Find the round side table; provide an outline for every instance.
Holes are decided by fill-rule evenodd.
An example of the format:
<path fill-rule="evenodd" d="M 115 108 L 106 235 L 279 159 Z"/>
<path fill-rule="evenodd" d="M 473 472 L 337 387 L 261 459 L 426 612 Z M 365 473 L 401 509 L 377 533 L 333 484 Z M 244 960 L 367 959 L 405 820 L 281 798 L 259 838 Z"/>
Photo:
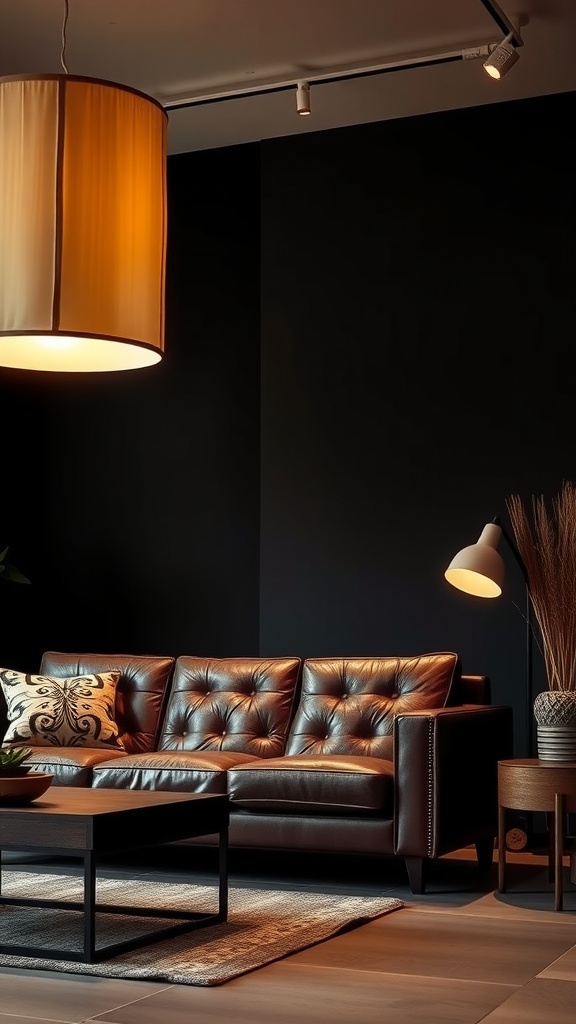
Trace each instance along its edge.
<path fill-rule="evenodd" d="M 555 894 L 555 910 L 561 911 L 563 900 L 563 856 L 565 841 L 565 815 L 576 811 L 576 762 L 543 761 L 536 758 L 524 759 L 509 759 L 498 762 L 498 845 L 499 849 L 498 864 L 498 893 L 505 893 L 506 844 L 505 839 L 505 809 L 548 812 L 553 815 L 553 843 L 550 847 L 549 856 L 550 877 L 554 876 Z"/>

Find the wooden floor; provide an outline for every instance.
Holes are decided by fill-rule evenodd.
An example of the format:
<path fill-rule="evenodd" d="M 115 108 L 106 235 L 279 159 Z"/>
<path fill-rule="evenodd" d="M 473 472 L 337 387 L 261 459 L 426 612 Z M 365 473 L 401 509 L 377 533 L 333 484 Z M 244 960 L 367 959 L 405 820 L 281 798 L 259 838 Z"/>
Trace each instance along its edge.
<path fill-rule="evenodd" d="M 472 852 L 466 849 L 435 864 L 426 895 L 413 897 L 406 883 L 402 866 L 393 862 L 328 861 L 324 858 L 266 859 L 258 864 L 251 858 L 232 857 L 231 879 L 241 884 L 262 883 L 333 892 L 384 892 L 404 899 L 406 908 L 218 987 L 204 988 L 77 976 L 20 969 L 0 969 L 0 1024 L 101 1021 L 111 1024 L 355 1024 L 555 1024 L 574 1024 L 576 1017 L 576 887 L 570 883 L 567 870 L 563 912 L 555 912 L 553 892 L 544 859 L 530 854 L 509 855 L 509 891 L 504 895 L 495 894 L 497 870 L 480 884 Z M 171 849 L 163 860 L 106 865 L 109 874 L 147 874 L 160 868 L 166 877 L 206 878 L 196 859 L 194 872 L 188 871 L 189 851 Z M 8 866 L 23 867 L 15 859 Z"/>

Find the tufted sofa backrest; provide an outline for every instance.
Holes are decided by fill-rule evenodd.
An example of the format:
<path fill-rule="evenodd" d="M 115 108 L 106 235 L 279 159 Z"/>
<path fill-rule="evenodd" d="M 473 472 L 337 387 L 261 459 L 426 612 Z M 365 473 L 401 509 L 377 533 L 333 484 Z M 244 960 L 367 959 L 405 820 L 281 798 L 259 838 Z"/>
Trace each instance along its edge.
<path fill-rule="evenodd" d="M 391 759 L 392 755 L 393 722 L 396 714 L 407 711 L 443 707 L 448 703 L 452 687 L 460 679 L 461 669 L 459 658 L 455 653 L 443 652 L 410 657 L 347 659 L 331 658 L 306 660 L 303 665 L 300 701 L 287 741 L 286 754 L 327 754 L 366 755 Z"/>
<path fill-rule="evenodd" d="M 121 673 L 116 695 L 116 720 L 118 724 L 120 737 L 127 753 L 134 754 L 154 751 L 159 734 L 161 715 L 169 682 L 175 662 L 174 657 L 64 653 L 50 651 L 43 654 L 39 674 L 62 677 L 98 673 L 117 670 Z"/>
<path fill-rule="evenodd" d="M 242 657 L 218 659 L 187 656 L 181 656 L 177 660 L 159 745 L 160 750 L 219 750 L 246 753 L 265 758 L 282 755 L 300 674 L 301 658 L 283 658 L 271 659 Z"/>

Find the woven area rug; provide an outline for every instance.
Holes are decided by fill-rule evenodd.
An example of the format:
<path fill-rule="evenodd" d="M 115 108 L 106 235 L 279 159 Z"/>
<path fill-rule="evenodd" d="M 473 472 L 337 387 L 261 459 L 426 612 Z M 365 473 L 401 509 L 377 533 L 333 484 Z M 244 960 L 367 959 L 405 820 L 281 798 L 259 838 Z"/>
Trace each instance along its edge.
<path fill-rule="evenodd" d="M 137 979 L 201 986 L 217 985 L 402 907 L 403 901 L 393 898 L 337 895 L 291 890 L 254 889 L 230 887 L 228 921 L 157 942 L 92 965 L 82 963 L 0 954 L 0 967 L 14 967 L 116 978 Z M 215 912 L 217 905 L 216 887 L 144 880 L 97 879 L 97 901 L 103 903 L 190 910 L 203 913 Z M 22 908 L 0 905 L 0 941 L 73 950 L 81 948 L 81 916 L 78 912 L 45 908 Z M 1 888 L 4 896 L 81 901 L 83 885 L 79 876 L 4 871 Z M 168 919 L 137 918 L 125 915 L 103 914 L 97 916 L 97 947 L 173 923 Z"/>

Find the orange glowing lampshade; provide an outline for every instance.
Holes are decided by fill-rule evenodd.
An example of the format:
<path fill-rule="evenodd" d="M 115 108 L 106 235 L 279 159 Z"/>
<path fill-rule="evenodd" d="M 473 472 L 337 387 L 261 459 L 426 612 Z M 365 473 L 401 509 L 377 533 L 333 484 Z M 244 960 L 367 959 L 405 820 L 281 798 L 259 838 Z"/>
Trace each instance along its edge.
<path fill-rule="evenodd" d="M 109 82 L 69 75 L 48 74 L 3 77 L 0 81 L 0 365 L 27 369 L 61 371 L 100 371 L 129 369 L 156 364 L 163 355 L 166 240 L 166 151 L 167 115 L 161 105 L 141 92 Z"/>

